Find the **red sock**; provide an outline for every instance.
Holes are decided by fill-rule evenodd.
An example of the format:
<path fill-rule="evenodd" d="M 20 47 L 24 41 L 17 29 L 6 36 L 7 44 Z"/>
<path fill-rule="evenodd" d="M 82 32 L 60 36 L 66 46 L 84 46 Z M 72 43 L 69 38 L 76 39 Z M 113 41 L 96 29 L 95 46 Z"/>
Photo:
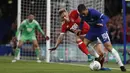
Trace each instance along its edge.
<path fill-rule="evenodd" d="M 78 46 L 81 51 L 87 55 L 89 54 L 88 48 L 87 47 L 84 43 L 84 42 L 80 40 L 80 41 L 77 42 Z"/>

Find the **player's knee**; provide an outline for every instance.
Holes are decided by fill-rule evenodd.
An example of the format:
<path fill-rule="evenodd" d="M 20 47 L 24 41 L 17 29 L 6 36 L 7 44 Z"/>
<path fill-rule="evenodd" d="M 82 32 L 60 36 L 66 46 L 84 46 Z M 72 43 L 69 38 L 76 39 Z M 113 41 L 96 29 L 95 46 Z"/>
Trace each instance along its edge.
<path fill-rule="evenodd" d="M 97 45 L 97 41 L 95 41 L 90 43 L 89 42 L 88 46 L 92 46 L 94 49 Z"/>
<path fill-rule="evenodd" d="M 83 41 L 78 37 L 77 36 L 76 41 L 77 43 L 81 41 Z"/>
<path fill-rule="evenodd" d="M 110 52 L 112 48 L 112 44 L 109 42 L 108 42 L 104 44 L 105 48 Z"/>

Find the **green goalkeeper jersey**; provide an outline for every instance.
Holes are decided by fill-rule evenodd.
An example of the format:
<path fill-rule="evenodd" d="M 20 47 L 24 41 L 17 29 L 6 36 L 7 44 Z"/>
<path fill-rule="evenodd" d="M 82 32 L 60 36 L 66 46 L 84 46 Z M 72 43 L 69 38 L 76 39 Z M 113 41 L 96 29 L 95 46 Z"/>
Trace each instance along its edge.
<path fill-rule="evenodd" d="M 27 20 L 29 19 L 25 19 L 21 24 L 19 28 L 18 29 L 18 30 L 16 34 L 17 37 L 19 33 L 21 30 L 21 36 L 27 37 L 31 37 L 34 36 L 35 37 L 36 36 L 35 31 L 38 30 L 42 33 L 43 36 L 44 34 L 44 33 L 39 24 L 36 20 L 33 20 L 31 23 Z"/>

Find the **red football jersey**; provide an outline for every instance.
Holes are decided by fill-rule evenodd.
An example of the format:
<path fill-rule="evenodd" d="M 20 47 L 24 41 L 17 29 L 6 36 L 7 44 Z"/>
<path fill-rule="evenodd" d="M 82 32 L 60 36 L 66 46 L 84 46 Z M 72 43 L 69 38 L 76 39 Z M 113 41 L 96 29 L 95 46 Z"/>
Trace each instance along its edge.
<path fill-rule="evenodd" d="M 71 21 L 67 22 L 64 22 L 62 25 L 62 27 L 61 32 L 64 33 L 68 31 L 74 29 L 72 30 L 77 30 L 79 28 L 80 22 L 81 18 L 80 20 L 79 14 L 77 10 L 72 10 L 69 15 L 69 20 Z M 86 34 L 90 28 L 88 24 L 85 22 L 83 22 L 83 28 L 81 30 L 81 34 Z"/>

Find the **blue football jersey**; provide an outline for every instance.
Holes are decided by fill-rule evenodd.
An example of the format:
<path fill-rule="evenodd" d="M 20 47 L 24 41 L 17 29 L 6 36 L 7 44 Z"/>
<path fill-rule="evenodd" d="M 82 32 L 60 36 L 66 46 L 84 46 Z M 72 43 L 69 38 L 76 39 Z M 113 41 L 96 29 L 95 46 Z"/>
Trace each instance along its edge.
<path fill-rule="evenodd" d="M 90 31 L 92 31 L 96 32 L 98 29 L 98 32 L 101 32 L 107 30 L 106 23 L 108 22 L 109 18 L 105 15 L 101 13 L 94 9 L 90 8 L 88 10 L 88 15 L 86 16 L 80 15 L 81 19 L 87 22 L 90 26 Z M 97 25 L 98 23 L 103 24 L 103 27 Z"/>

